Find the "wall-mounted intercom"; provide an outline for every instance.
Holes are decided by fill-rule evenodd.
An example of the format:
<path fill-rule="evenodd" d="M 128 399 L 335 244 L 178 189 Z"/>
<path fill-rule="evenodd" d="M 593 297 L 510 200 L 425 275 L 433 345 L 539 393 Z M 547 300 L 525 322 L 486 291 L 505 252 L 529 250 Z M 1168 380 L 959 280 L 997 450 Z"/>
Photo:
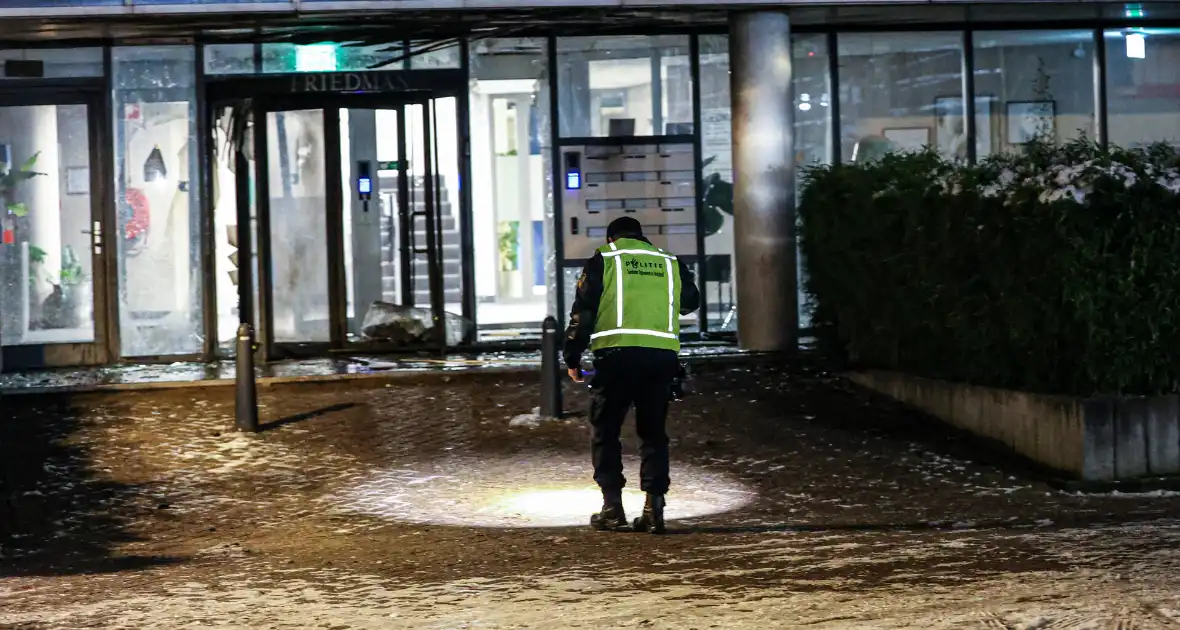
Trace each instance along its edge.
<path fill-rule="evenodd" d="M 574 266 L 591 257 L 596 249 L 603 245 L 608 224 L 620 216 L 634 216 L 643 225 L 645 234 L 653 244 L 677 255 L 690 255 L 696 252 L 696 171 L 693 144 L 689 142 L 661 142 L 664 138 L 642 138 L 630 137 L 601 143 L 562 147 L 562 172 L 565 182 L 562 209 L 565 216 L 564 259 Z"/>
<path fill-rule="evenodd" d="M 363 204 L 363 211 L 368 213 L 369 209 L 368 204 L 371 198 L 373 190 L 372 167 L 372 162 L 367 160 L 361 160 L 356 163 L 357 168 L 356 175 L 356 187 L 358 198 Z"/>
<path fill-rule="evenodd" d="M 582 180 L 581 153 L 574 151 L 568 151 L 563 153 L 563 157 L 565 178 L 565 188 L 568 190 L 577 190 L 582 188 Z"/>

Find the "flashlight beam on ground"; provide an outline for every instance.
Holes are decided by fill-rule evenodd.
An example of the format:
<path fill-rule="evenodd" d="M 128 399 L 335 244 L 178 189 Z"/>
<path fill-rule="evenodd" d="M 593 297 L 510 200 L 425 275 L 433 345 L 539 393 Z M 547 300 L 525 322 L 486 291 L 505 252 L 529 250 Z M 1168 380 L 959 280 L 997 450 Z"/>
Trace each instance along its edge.
<path fill-rule="evenodd" d="M 334 501 L 339 509 L 392 521 L 453 526 L 498 528 L 566 527 L 588 525 L 590 515 L 601 507 L 602 495 L 592 481 L 589 466 L 573 465 L 567 461 L 530 462 L 526 471 L 514 462 L 449 462 L 432 466 L 430 470 L 390 470 L 377 472 L 336 497 Z M 704 517 L 736 510 L 750 503 L 756 493 L 729 477 L 682 465 L 673 469 L 673 487 L 668 496 L 667 518 L 671 521 Z M 638 488 L 626 488 L 623 497 L 628 515 L 639 516 L 646 497 Z M 627 470 L 637 471 L 639 462 L 627 462 Z"/>

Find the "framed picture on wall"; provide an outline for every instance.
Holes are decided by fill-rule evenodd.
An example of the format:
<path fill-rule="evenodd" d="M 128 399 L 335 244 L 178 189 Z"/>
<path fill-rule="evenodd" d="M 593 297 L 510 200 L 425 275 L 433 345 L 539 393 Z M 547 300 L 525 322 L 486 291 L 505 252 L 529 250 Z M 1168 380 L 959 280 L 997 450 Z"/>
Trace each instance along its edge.
<path fill-rule="evenodd" d="M 1041 134 L 1053 140 L 1056 136 L 1055 121 L 1055 101 L 1020 101 L 1018 102 L 1008 102 L 1006 107 L 1007 123 L 1007 140 L 1009 144 L 1017 145 L 1028 143 Z"/>
<path fill-rule="evenodd" d="M 90 192 L 90 171 L 88 167 L 69 167 L 66 171 L 66 187 L 68 195 L 88 195 Z"/>
<path fill-rule="evenodd" d="M 965 118 L 962 105 L 963 99 L 959 96 L 936 97 L 934 104 L 935 115 L 936 147 L 943 156 L 954 159 L 967 160 L 967 144 Z M 975 111 L 976 157 L 991 155 L 992 150 L 992 140 L 993 136 L 992 121 L 995 97 L 991 95 L 975 95 Z"/>
<path fill-rule="evenodd" d="M 920 151 L 930 143 L 930 128 L 922 127 L 915 128 L 900 128 L 884 129 L 882 133 L 884 137 L 892 143 L 897 151 Z"/>

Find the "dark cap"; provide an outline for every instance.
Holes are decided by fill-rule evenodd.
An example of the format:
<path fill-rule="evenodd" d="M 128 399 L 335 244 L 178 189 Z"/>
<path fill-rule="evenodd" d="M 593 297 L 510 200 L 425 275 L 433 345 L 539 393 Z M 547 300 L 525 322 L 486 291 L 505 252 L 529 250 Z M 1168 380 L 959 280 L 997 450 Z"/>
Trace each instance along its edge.
<path fill-rule="evenodd" d="M 627 237 L 643 237 L 642 225 L 634 217 L 625 216 L 616 219 L 610 223 L 607 229 L 607 239 L 610 240 Z"/>

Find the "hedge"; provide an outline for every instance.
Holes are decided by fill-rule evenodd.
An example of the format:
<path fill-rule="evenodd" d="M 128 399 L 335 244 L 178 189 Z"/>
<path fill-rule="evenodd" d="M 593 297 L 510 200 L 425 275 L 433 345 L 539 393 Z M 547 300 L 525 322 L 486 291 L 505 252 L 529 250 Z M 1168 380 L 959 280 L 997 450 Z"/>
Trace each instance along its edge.
<path fill-rule="evenodd" d="M 1100 394 L 1147 395 L 1179 391 L 1180 325 L 1180 153 L 1165 144 L 1138 149 L 1103 148 L 1084 140 L 1058 147 L 1040 143 L 1029 144 L 1023 154 L 991 157 L 974 166 L 948 162 L 932 151 L 888 155 L 875 162 L 816 167 L 805 171 L 799 211 L 801 248 L 808 270 L 806 284 L 813 323 L 860 365 L 982 385 L 1083 396 Z"/>

